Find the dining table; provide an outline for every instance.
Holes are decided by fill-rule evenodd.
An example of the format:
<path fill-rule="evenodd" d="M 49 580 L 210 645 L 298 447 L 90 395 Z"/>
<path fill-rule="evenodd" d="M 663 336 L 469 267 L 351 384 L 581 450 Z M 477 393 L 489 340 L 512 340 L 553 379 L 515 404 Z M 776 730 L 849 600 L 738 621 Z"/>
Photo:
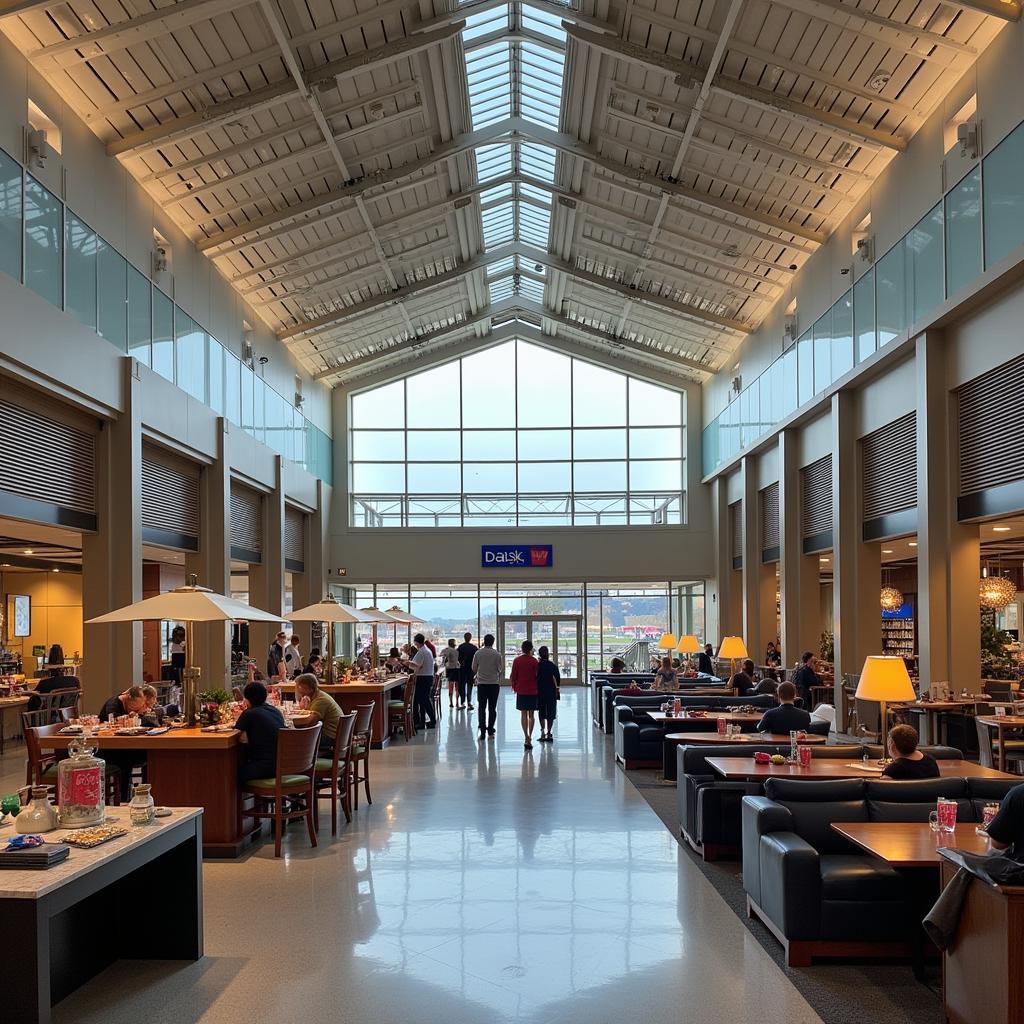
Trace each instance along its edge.
<path fill-rule="evenodd" d="M 892 712 L 901 712 L 922 717 L 918 731 L 922 746 L 946 742 L 948 733 L 945 716 L 952 714 L 964 717 L 975 711 L 978 703 L 988 703 L 984 698 L 973 697 L 944 700 L 921 700 L 891 704 L 888 709 Z"/>
<path fill-rule="evenodd" d="M 814 780 L 832 780 L 854 778 L 881 779 L 882 767 L 875 761 L 864 766 L 862 762 L 848 762 L 841 758 L 813 758 L 810 764 L 806 766 L 787 762 L 783 764 L 759 764 L 750 756 L 738 757 L 719 757 L 707 758 L 707 764 L 718 774 L 729 780 L 762 780 L 775 777 Z M 941 778 L 963 778 L 1016 779 L 1016 776 L 968 761 L 951 759 L 938 761 Z"/>
<path fill-rule="evenodd" d="M 895 868 L 941 868 L 942 860 L 938 852 L 941 848 L 952 848 L 978 855 L 987 854 L 991 848 L 987 834 L 979 834 L 977 822 L 959 822 L 952 832 L 936 831 L 931 828 L 928 822 L 898 822 L 866 821 L 862 822 L 832 822 L 831 828 L 867 853 L 877 857 Z"/>
<path fill-rule="evenodd" d="M 1006 754 L 1005 733 L 1009 730 L 1024 729 L 1024 716 L 1007 715 L 999 716 L 979 716 L 977 721 L 991 729 L 995 729 L 997 733 L 998 757 L 998 766 L 1000 771 L 1005 771 L 1007 760 Z"/>
<path fill-rule="evenodd" d="M 647 711 L 647 716 L 656 723 L 679 723 L 684 726 L 690 724 L 708 721 L 716 723 L 720 720 L 735 724 L 747 724 L 760 722 L 764 714 L 758 713 L 732 712 L 709 712 L 699 715 L 675 714 L 659 711 Z"/>
<path fill-rule="evenodd" d="M 791 738 L 786 734 L 742 733 L 726 737 L 715 730 L 703 732 L 687 732 L 669 733 L 664 737 L 663 760 L 663 778 L 665 782 L 677 781 L 677 762 L 676 747 L 687 745 L 757 745 L 788 746 Z M 801 744 L 816 745 L 828 742 L 826 736 L 808 734 L 800 740 Z"/>

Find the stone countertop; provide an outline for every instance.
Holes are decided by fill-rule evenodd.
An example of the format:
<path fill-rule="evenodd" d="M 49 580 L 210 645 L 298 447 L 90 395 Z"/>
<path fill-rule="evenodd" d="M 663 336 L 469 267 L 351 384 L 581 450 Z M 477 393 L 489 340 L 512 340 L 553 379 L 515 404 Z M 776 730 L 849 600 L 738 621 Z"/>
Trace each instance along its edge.
<path fill-rule="evenodd" d="M 172 813 L 169 817 L 156 819 L 155 825 L 134 828 L 130 825 L 128 804 L 108 809 L 107 824 L 116 824 L 129 830 L 127 835 L 109 841 L 91 849 L 70 848 L 70 854 L 66 860 L 50 868 L 35 870 L 0 869 L 0 899 L 37 899 L 138 847 L 173 828 L 202 815 L 202 808 L 171 808 Z M 76 830 L 59 829 L 44 836 L 47 842 L 58 843 Z M 0 827 L 0 842 L 4 847 L 14 833 L 13 824 Z"/>

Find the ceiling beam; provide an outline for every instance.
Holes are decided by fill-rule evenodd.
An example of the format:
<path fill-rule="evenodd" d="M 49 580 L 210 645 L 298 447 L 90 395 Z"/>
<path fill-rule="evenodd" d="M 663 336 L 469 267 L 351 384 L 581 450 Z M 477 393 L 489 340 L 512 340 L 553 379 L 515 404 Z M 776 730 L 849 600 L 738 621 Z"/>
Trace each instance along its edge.
<path fill-rule="evenodd" d="M 174 4 L 148 11 L 142 14 L 44 46 L 27 54 L 29 61 L 54 61 L 67 54 L 73 54 L 75 59 L 59 61 L 59 66 L 63 68 L 123 50 L 130 46 L 201 21 L 207 21 L 219 15 L 251 4 L 255 0 L 178 0 Z"/>
<path fill-rule="evenodd" d="M 999 18 L 1006 21 L 1015 22 L 1020 20 L 1022 8 L 1019 0 L 952 0 L 953 6 Z"/>
<path fill-rule="evenodd" d="M 876 44 L 880 43 L 906 55 L 923 60 L 930 60 L 930 55 L 907 45 L 895 37 L 899 34 L 913 37 L 925 46 L 937 48 L 945 53 L 949 53 L 972 60 L 977 56 L 977 50 L 969 45 L 947 38 L 941 34 L 908 24 L 872 11 L 852 6 L 839 0 L 771 0 L 775 4 L 818 18 L 867 39 Z M 856 19 L 866 26 L 874 26 L 882 31 L 878 32 L 857 26 Z M 836 19 L 837 14 L 846 16 L 846 20 Z M 951 61 L 946 61 L 946 66 L 952 66 Z"/>
<path fill-rule="evenodd" d="M 899 137 L 846 118 L 794 100 L 760 87 L 751 86 L 735 79 L 718 76 L 713 87 L 715 91 L 735 99 L 767 108 L 781 115 L 812 123 L 828 134 L 838 133 L 855 140 L 899 152 L 906 148 L 906 141 Z M 567 34 L 581 43 L 673 78 L 679 88 L 694 88 L 700 86 L 700 77 L 706 69 L 702 67 L 633 43 L 581 29 L 566 22 L 562 24 Z"/>
<path fill-rule="evenodd" d="M 523 0 L 523 6 L 546 12 L 565 20 L 588 28 L 593 31 L 618 35 L 619 29 L 615 24 L 581 13 L 553 0 Z M 457 19 L 463 19 L 508 5 L 509 0 L 471 0 L 471 2 L 463 3 L 452 11 L 424 21 L 414 26 L 410 31 L 417 32 L 428 31 L 441 26 L 450 24 Z"/>
<path fill-rule="evenodd" d="M 107 155 L 116 156 L 155 148 L 237 118 L 241 114 L 273 106 L 300 95 L 299 88 L 291 77 L 285 80 L 248 93 L 215 103 L 201 110 L 184 115 L 108 143 Z M 302 77 L 307 93 L 317 85 L 370 71 L 375 66 L 384 66 L 455 37 L 465 24 L 460 21 L 431 33 L 405 37 L 372 50 L 359 52 L 303 72 Z"/>

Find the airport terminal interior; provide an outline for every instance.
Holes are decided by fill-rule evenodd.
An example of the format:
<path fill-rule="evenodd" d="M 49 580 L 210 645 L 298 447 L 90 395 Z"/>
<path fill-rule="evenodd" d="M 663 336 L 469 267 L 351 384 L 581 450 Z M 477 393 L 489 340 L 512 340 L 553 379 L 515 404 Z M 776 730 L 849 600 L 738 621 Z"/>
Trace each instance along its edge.
<path fill-rule="evenodd" d="M 294 1024 L 299 1020 L 397 1024 L 737 1024 L 1024 1024 L 1024 457 L 1024 20 L 1017 0 L 0 0 L 0 1018 L 13 1024 Z"/>

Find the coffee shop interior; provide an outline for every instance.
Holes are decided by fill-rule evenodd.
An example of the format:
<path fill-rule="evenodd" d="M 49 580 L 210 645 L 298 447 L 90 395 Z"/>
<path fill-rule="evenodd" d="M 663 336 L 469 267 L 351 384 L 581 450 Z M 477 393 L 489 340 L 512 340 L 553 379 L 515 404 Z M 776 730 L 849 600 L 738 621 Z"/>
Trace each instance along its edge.
<path fill-rule="evenodd" d="M 0 1018 L 21 1024 L 334 1020 L 476 1024 L 787 1020 L 793 1024 L 1024 1024 L 1024 693 L 1024 26 L 1018 0 L 123 0 L 0 0 L 0 1006 Z"/>

